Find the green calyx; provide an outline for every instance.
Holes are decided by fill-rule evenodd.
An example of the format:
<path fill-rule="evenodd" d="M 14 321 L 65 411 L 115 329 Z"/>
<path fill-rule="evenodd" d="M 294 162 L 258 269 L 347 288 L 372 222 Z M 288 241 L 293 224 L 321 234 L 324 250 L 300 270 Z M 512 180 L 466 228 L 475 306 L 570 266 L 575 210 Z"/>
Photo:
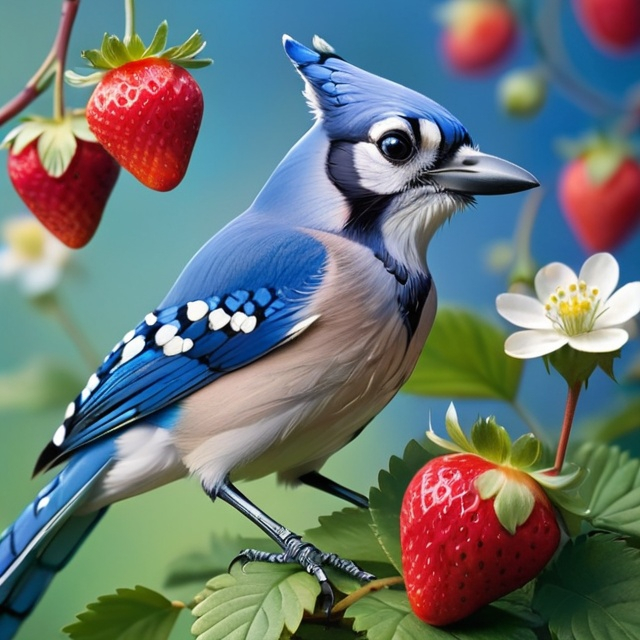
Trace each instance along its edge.
<path fill-rule="evenodd" d="M 617 350 L 612 352 L 585 352 L 574 349 L 567 344 L 560 349 L 544 356 L 543 360 L 548 372 L 552 366 L 567 382 L 569 386 L 584 384 L 585 388 L 592 373 L 598 368 L 615 381 L 614 368 L 614 360 L 620 357 L 621 351 Z"/>
<path fill-rule="evenodd" d="M 89 129 L 84 112 L 69 111 L 60 119 L 53 119 L 36 116 L 31 116 L 8 133 L 0 145 L 0 148 L 10 148 L 13 155 L 21 153 L 28 145 L 37 140 L 37 148 L 41 164 L 50 177 L 59 178 L 66 172 L 76 152 L 78 139 L 90 142 L 96 142 L 96 138 Z"/>
<path fill-rule="evenodd" d="M 100 49 L 86 50 L 82 52 L 82 57 L 86 59 L 92 67 L 100 70 L 87 76 L 83 76 L 71 71 L 65 71 L 65 78 L 69 84 L 76 86 L 86 86 L 98 83 L 108 70 L 120 67 L 129 62 L 150 58 L 159 58 L 167 60 L 185 68 L 200 68 L 210 65 L 213 61 L 207 58 L 194 59 L 207 45 L 201 34 L 197 29 L 183 44 L 167 48 L 168 23 L 164 20 L 157 29 L 150 44 L 146 46 L 139 35 L 135 33 L 129 38 L 121 39 L 115 35 L 105 34 Z"/>
<path fill-rule="evenodd" d="M 562 475 L 551 475 L 548 469 L 539 469 L 543 451 L 541 442 L 531 433 L 523 435 L 513 442 L 505 428 L 497 424 L 495 417 L 479 418 L 472 427 L 468 439 L 460 426 L 454 405 L 450 404 L 445 420 L 446 429 L 450 440 L 437 436 L 430 427 L 427 435 L 430 440 L 445 450 L 458 453 L 471 453 L 493 463 L 497 466 L 480 474 L 476 480 L 476 489 L 483 500 L 494 499 L 494 510 L 499 521 L 511 534 L 529 518 L 536 502 L 536 491 L 542 492 L 565 513 L 582 518 L 586 515 L 585 505 L 577 494 L 577 489 L 584 479 L 586 471 L 575 466 Z M 531 479 L 523 479 L 522 473 Z"/>

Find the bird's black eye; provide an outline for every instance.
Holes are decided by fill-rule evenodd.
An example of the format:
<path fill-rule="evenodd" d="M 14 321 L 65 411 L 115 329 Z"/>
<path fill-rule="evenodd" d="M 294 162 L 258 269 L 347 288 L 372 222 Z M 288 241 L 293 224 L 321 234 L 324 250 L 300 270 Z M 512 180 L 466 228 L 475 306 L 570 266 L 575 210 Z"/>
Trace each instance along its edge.
<path fill-rule="evenodd" d="M 401 163 L 408 161 L 414 155 L 414 146 L 412 141 L 408 134 L 402 131 L 391 131 L 380 138 L 377 143 L 377 146 L 384 157 L 392 162 Z"/>

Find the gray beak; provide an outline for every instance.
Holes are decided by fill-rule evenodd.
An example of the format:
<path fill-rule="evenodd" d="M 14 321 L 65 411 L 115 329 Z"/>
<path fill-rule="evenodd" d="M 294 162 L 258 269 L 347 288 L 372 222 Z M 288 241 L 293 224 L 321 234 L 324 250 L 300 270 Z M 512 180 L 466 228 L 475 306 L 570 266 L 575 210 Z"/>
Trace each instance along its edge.
<path fill-rule="evenodd" d="M 530 189 L 540 185 L 533 175 L 520 167 L 503 159 L 480 152 L 468 146 L 463 146 L 447 164 L 431 171 L 427 172 L 428 177 L 445 189 L 455 192 L 471 195 L 497 195 L 513 193 Z"/>

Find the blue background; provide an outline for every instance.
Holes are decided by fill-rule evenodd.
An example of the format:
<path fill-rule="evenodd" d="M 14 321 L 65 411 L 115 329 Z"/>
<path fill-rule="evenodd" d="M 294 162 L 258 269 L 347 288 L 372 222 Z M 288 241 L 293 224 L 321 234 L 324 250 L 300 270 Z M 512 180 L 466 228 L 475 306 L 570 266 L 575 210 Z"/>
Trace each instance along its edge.
<path fill-rule="evenodd" d="M 147 42 L 161 19 L 170 20 L 170 43 L 181 42 L 198 27 L 205 35 L 214 66 L 194 72 L 205 96 L 205 117 L 187 177 L 175 191 L 161 195 L 146 189 L 123 170 L 95 239 L 73 257 L 76 266 L 66 279 L 59 294 L 102 354 L 159 302 L 189 257 L 209 236 L 248 206 L 279 160 L 310 125 L 311 117 L 301 95 L 302 83 L 281 49 L 283 32 L 307 44 L 317 32 L 350 62 L 409 86 L 442 103 L 464 123 L 481 149 L 522 165 L 537 176 L 546 192 L 533 238 L 534 254 L 540 265 L 558 259 L 578 270 L 586 256 L 571 234 L 559 210 L 554 189 L 563 160 L 555 151 L 559 137 L 578 137 L 598 122 L 553 85 L 544 109 L 534 120 L 518 121 L 507 118 L 496 103 L 495 88 L 501 71 L 474 80 L 451 73 L 437 51 L 439 28 L 432 17 L 437 3 L 404 0 L 359 2 L 342 0 L 257 2 L 208 0 L 158 1 L 138 4 L 138 31 Z M 211 531 L 256 534 L 251 526 L 224 504 L 211 506 L 195 481 L 184 481 L 115 506 L 67 569 L 57 579 L 19 637 L 60 637 L 51 632 L 70 622 L 86 603 L 116 588 L 138 584 L 160 589 L 170 560 L 194 550 L 207 551 Z M 477 206 L 455 217 L 434 239 L 428 255 L 441 300 L 472 306 L 496 320 L 494 297 L 506 288 L 504 276 L 486 266 L 490 245 L 511 236 L 526 195 L 479 199 Z M 399 395 L 358 440 L 332 458 L 325 469 L 337 479 L 365 493 L 392 453 L 400 454 L 409 438 L 423 436 L 431 413 L 434 425 L 442 425 L 448 401 Z M 16 94 L 45 58 L 58 25 L 59 3 L 41 0 L 23 0 L 19 3 L 4 3 L 0 11 L 0 105 Z M 61 420 L 60 409 L 34 412 L 0 410 L 0 527 L 7 525 L 42 483 L 29 480 L 34 460 Z M 12 284 L 0 283 L 0 375 L 13 371 L 38 356 L 60 358 L 86 376 L 90 373 L 61 329 L 36 311 Z M 617 59 L 595 50 L 584 38 L 567 3 L 563 3 L 562 28 L 573 64 L 601 91 L 619 100 L 637 78 L 638 56 Z M 305 488 L 293 491 L 277 487 L 271 477 L 244 487 L 251 497 L 294 530 L 315 526 L 317 516 L 342 507 L 337 501 Z M 73 33 L 67 67 L 82 71 L 81 49 L 98 47 L 104 31 L 122 34 L 124 17 L 118 2 L 83 2 Z M 527 365 L 521 399 L 552 432 L 561 423 L 565 388 L 557 375 L 547 376 L 540 360 Z M 603 374 L 595 374 L 578 408 L 578 418 L 606 409 L 620 392 Z M 517 434 L 524 426 L 510 409 L 495 402 L 457 402 L 464 426 L 480 414 L 495 413 L 501 423 Z M 639 234 L 614 252 L 621 265 L 622 282 L 640 279 Z M 0 221 L 25 210 L 2 170 L 0 174 Z M 511 67 L 535 63 L 534 50 L 525 34 L 507 64 Z M 68 88 L 67 103 L 82 107 L 90 91 Z M 50 113 L 50 92 L 30 107 L 29 112 Z M 631 364 L 633 346 L 616 365 L 621 374 Z M 168 593 L 188 600 L 201 586 Z M 187 637 L 188 615 L 183 618 L 180 637 Z"/>

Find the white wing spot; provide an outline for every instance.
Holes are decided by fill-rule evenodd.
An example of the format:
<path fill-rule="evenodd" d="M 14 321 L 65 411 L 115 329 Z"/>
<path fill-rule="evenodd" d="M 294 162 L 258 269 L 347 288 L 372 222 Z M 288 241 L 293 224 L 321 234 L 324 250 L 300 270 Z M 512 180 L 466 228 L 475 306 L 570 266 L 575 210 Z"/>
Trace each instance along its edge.
<path fill-rule="evenodd" d="M 198 301 L 187 302 L 187 317 L 190 321 L 195 322 L 200 320 L 206 316 L 209 311 L 209 307 L 208 303 L 202 300 L 196 300 Z"/>
<path fill-rule="evenodd" d="M 183 345 L 184 339 L 178 336 L 175 336 L 168 341 L 163 347 L 163 352 L 165 356 L 174 356 L 182 353 L 183 349 Z"/>
<path fill-rule="evenodd" d="M 292 338 L 296 336 L 304 331 L 321 316 L 317 314 L 299 322 L 290 329 L 287 333 L 287 338 Z"/>
<path fill-rule="evenodd" d="M 144 350 L 145 344 L 145 339 L 143 335 L 138 335 L 131 341 L 125 345 L 121 356 L 120 365 L 130 360 Z"/>
<path fill-rule="evenodd" d="M 126 344 L 127 343 L 131 341 L 135 336 L 135 330 L 132 329 L 126 333 L 122 340 L 122 342 Z"/>
<path fill-rule="evenodd" d="M 188 338 L 183 340 L 182 347 L 182 353 L 184 353 L 188 351 L 194 346 L 194 341 Z"/>
<path fill-rule="evenodd" d="M 247 334 L 251 332 L 256 328 L 257 324 L 257 316 L 248 316 L 245 321 L 241 324 L 240 328 L 243 333 Z"/>
<path fill-rule="evenodd" d="M 67 420 L 71 418 L 75 413 L 75 411 L 76 407 L 75 402 L 71 401 L 68 405 L 65 412 L 64 419 Z"/>
<path fill-rule="evenodd" d="M 94 373 L 93 373 L 89 379 L 86 388 L 91 392 L 95 390 L 98 386 L 100 382 L 100 380 L 98 376 Z"/>
<path fill-rule="evenodd" d="M 55 446 L 60 447 L 64 441 L 66 437 L 66 429 L 64 425 L 60 425 L 55 432 L 53 436 L 52 441 Z"/>
<path fill-rule="evenodd" d="M 91 392 L 89 388 L 85 386 L 80 395 L 81 399 L 81 402 L 84 403 L 88 399 L 91 394 Z"/>
<path fill-rule="evenodd" d="M 247 319 L 247 315 L 244 313 L 239 311 L 234 313 L 230 320 L 230 325 L 231 329 L 237 332 L 241 330 L 242 325 Z"/>
<path fill-rule="evenodd" d="M 36 506 L 36 513 L 39 513 L 49 504 L 50 500 L 50 496 L 46 496 L 42 497 L 38 502 Z"/>
<path fill-rule="evenodd" d="M 153 326 L 157 321 L 157 317 L 154 313 L 150 313 L 146 315 L 144 319 L 147 325 L 149 326 Z"/>
<path fill-rule="evenodd" d="M 158 346 L 164 346 L 171 341 L 178 332 L 178 327 L 173 324 L 167 324 L 160 327 L 157 332 L 155 336 L 155 341 Z"/>
<path fill-rule="evenodd" d="M 209 314 L 208 321 L 209 319 L 209 328 L 214 331 L 216 331 L 226 326 L 229 322 L 231 318 L 222 308 L 217 308 Z"/>

